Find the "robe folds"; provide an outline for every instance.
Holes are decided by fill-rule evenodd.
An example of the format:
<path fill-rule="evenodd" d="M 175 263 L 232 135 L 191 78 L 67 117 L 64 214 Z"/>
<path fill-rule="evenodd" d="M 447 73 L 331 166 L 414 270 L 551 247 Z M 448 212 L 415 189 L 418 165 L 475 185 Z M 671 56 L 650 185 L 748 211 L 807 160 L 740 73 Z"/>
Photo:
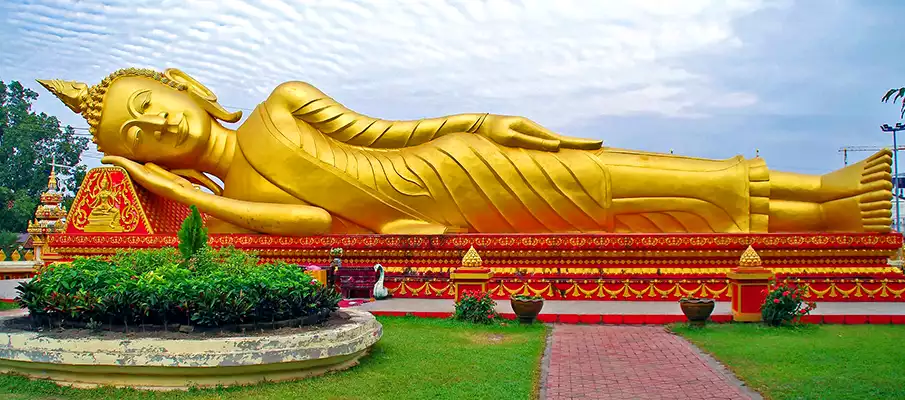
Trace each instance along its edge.
<path fill-rule="evenodd" d="M 252 167 L 274 185 L 305 202 L 326 209 L 331 214 L 372 232 L 384 233 L 382 229 L 397 220 L 423 221 L 429 233 L 460 232 L 500 233 L 651 232 L 744 232 L 766 230 L 769 189 L 768 170 L 761 159 L 745 160 L 741 156 L 721 161 L 603 148 L 595 151 L 566 149 L 551 152 L 505 147 L 475 133 L 452 133 L 415 146 L 388 149 L 351 145 L 330 137 L 298 118 L 288 124 L 285 118 L 274 119 L 264 103 L 255 109 L 237 133 L 239 147 Z"/>

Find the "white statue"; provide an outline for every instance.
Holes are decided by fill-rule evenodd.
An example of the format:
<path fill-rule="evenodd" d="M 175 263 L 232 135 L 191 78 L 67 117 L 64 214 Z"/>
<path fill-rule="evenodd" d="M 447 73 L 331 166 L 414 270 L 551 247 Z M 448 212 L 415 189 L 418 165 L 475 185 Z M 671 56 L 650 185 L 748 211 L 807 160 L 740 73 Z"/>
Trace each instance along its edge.
<path fill-rule="evenodd" d="M 379 271 L 379 277 L 377 281 L 374 286 L 373 293 L 373 298 L 380 300 L 387 298 L 389 294 L 387 289 L 384 286 L 384 270 L 381 264 L 376 264 L 374 267 L 375 271 Z"/>

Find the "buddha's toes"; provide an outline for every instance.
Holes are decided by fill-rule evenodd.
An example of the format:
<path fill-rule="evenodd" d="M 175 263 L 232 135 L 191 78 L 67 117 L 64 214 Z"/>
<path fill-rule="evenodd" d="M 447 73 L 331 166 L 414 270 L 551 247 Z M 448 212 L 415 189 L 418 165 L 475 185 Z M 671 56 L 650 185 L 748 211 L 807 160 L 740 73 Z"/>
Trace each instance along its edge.
<path fill-rule="evenodd" d="M 863 171 L 861 175 L 859 201 L 863 228 L 867 231 L 888 231 L 892 222 L 891 216 L 892 184 L 891 166 L 892 162 L 891 151 L 884 150 L 873 155 L 864 162 Z"/>
<path fill-rule="evenodd" d="M 889 230 L 892 222 L 891 217 L 892 182 L 891 169 L 892 159 L 890 150 L 883 150 L 862 161 L 826 175 L 822 176 L 823 201 L 821 205 L 825 228 L 836 231 L 862 231 L 881 232 Z"/>

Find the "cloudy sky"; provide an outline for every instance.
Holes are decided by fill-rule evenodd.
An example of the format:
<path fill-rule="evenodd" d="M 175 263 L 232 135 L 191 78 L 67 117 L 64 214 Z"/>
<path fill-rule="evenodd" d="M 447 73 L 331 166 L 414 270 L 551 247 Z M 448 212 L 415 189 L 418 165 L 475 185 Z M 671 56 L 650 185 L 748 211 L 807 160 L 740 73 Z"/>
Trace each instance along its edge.
<path fill-rule="evenodd" d="M 37 78 L 57 78 L 94 83 L 121 67 L 180 68 L 205 83 L 229 109 L 252 109 L 273 87 L 287 80 L 305 80 L 358 112 L 388 119 L 410 119 L 466 112 L 487 112 L 526 116 L 562 134 L 603 139 L 607 146 L 716 158 L 755 154 L 757 148 L 772 168 L 820 174 L 843 166 L 840 146 L 889 146 L 890 138 L 879 132 L 878 125 L 898 121 L 898 107 L 879 102 L 886 89 L 905 85 L 905 34 L 895 20 L 905 12 L 905 2 L 894 0 L 722 1 L 482 0 L 364 1 L 329 0 L 193 1 L 4 1 L 0 6 L 0 80 L 18 80 L 42 94 L 35 107 L 79 128 L 88 125 L 33 82 Z M 97 152 L 90 151 L 83 162 L 97 166 Z M 870 154 L 852 153 L 850 162 Z"/>

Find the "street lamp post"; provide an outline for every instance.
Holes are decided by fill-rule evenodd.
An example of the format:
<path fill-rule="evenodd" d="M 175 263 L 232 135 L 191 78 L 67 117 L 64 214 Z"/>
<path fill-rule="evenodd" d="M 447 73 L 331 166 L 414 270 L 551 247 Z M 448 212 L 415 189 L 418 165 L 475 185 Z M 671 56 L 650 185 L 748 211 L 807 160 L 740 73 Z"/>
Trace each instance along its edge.
<path fill-rule="evenodd" d="M 894 127 L 887 124 L 880 125 L 883 132 L 891 132 L 893 139 L 893 156 L 894 172 L 893 185 L 894 183 L 893 191 L 895 199 L 896 216 L 896 220 L 894 225 L 896 230 L 899 231 L 901 221 L 900 208 L 900 196 L 899 177 L 897 157 L 898 152 L 897 139 L 897 132 L 900 131 L 905 130 L 905 126 L 901 123 L 896 123 Z"/>

